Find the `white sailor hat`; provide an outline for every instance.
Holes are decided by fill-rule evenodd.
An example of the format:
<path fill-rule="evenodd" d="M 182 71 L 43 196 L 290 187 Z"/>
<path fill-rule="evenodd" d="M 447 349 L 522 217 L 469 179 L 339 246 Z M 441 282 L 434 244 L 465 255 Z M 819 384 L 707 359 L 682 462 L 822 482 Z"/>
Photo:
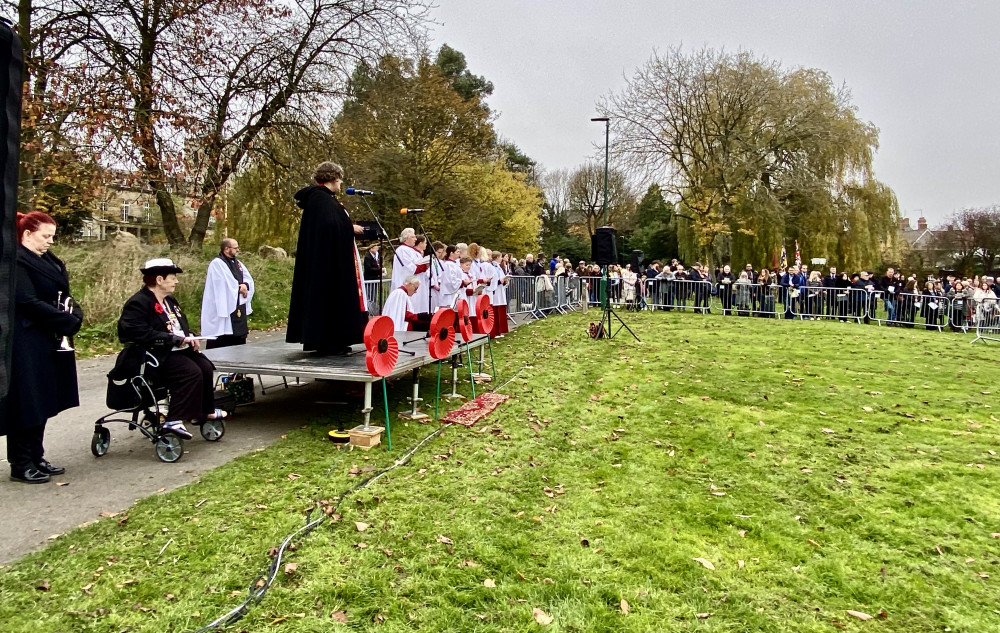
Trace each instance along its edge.
<path fill-rule="evenodd" d="M 164 276 L 183 272 L 181 268 L 175 265 L 171 259 L 167 258 L 155 258 L 146 261 L 144 267 L 139 270 L 144 275 L 153 275 Z"/>

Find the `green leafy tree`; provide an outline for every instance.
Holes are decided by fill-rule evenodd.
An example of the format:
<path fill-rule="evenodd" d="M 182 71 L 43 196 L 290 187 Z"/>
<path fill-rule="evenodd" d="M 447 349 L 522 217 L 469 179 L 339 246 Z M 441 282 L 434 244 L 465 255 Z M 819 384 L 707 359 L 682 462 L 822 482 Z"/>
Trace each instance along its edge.
<path fill-rule="evenodd" d="M 679 199 L 688 218 L 696 255 L 718 263 L 738 252 L 755 264 L 768 263 L 783 239 L 798 239 L 804 253 L 840 262 L 842 268 L 877 264 L 898 223 L 898 208 L 893 191 L 873 177 L 872 162 L 878 143 L 878 129 L 857 117 L 848 89 L 835 87 L 826 72 L 804 68 L 786 70 L 776 62 L 746 52 L 728 53 L 705 49 L 689 55 L 676 48 L 657 55 L 635 73 L 624 90 L 605 99 L 599 106 L 615 127 L 612 150 L 632 170 L 661 183 L 666 193 Z"/>
<path fill-rule="evenodd" d="M 677 222 L 674 216 L 674 206 L 666 202 L 659 185 L 654 183 L 649 187 L 637 206 L 635 216 L 635 228 L 631 240 L 632 248 L 642 250 L 646 258 L 651 260 L 655 259 L 666 260 L 679 257 L 677 230 Z"/>

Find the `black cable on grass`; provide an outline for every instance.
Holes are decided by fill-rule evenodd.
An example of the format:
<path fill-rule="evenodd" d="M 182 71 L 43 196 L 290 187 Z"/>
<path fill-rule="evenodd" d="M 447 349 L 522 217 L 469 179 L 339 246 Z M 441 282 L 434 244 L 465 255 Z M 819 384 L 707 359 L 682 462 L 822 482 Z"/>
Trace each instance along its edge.
<path fill-rule="evenodd" d="M 274 582 L 279 572 L 283 555 L 294 539 L 304 537 L 331 517 L 323 513 L 316 519 L 310 520 L 313 513 L 319 506 L 318 505 L 307 512 L 305 525 L 286 536 L 266 571 L 255 578 L 248 588 L 248 595 L 241 604 L 210 623 L 196 630 L 195 633 L 203 633 L 219 629 L 234 624 L 245 616 L 252 606 L 262 601 Z M 415 453 L 425 444 L 440 435 L 448 427 L 442 426 L 419 441 L 412 449 L 390 466 L 376 472 L 341 494 L 333 506 L 333 511 L 338 510 L 345 498 L 368 487 L 385 475 L 400 466 L 407 464 Z"/>
<path fill-rule="evenodd" d="M 331 517 L 321 511 L 321 516 L 314 520 L 310 520 L 313 513 L 319 506 L 318 501 L 316 506 L 306 512 L 306 524 L 286 537 L 282 542 L 267 570 L 255 578 L 248 588 L 248 595 L 239 605 L 210 623 L 198 629 L 193 633 L 205 633 L 227 627 L 239 621 L 250 611 L 251 607 L 261 602 L 273 584 L 281 568 L 282 557 L 294 539 L 306 536 Z M 414 454 L 427 443 L 443 433 L 447 426 L 441 426 L 418 442 L 414 447 L 391 465 L 376 472 L 341 494 L 332 507 L 334 513 L 338 510 L 345 498 L 368 487 L 389 472 L 408 463 Z M 512 382 L 528 365 L 525 365 L 504 382 L 496 387 L 492 392 L 497 392 Z M 339 461 L 339 457 L 327 470 L 327 477 Z"/>

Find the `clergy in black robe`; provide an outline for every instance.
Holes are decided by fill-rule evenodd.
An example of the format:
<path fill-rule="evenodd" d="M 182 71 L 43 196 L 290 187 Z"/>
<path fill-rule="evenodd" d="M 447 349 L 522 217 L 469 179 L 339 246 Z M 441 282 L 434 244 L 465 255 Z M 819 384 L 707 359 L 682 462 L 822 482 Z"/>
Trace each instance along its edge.
<path fill-rule="evenodd" d="M 374 239 L 378 231 L 353 223 L 346 209 L 334 196 L 342 184 L 343 172 L 340 166 L 330 162 L 318 165 L 314 178 L 317 184 L 303 188 L 294 195 L 296 202 L 303 210 L 298 240 L 286 337 L 286 342 L 302 344 L 305 351 L 315 351 L 325 354 L 341 354 L 349 352 L 351 345 L 361 343 L 368 317 L 362 283 L 361 266 L 355 241 L 355 234 Z"/>

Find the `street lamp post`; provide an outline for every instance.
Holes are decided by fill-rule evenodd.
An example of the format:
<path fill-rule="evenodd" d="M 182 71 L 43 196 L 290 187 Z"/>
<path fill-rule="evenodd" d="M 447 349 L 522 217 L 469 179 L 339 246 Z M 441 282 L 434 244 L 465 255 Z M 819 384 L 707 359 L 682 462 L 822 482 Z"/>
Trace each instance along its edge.
<path fill-rule="evenodd" d="M 607 225 L 608 182 L 609 148 L 609 127 L 610 121 L 609 117 L 596 117 L 591 119 L 592 122 L 604 122 L 606 130 L 605 147 L 604 185 L 603 196 L 603 225 Z"/>
<path fill-rule="evenodd" d="M 609 125 L 610 121 L 609 117 L 596 117 L 591 119 L 592 122 L 604 122 L 606 130 L 605 147 L 604 184 L 602 211 L 603 217 L 603 226 L 607 226 L 608 218 L 607 214 L 608 192 L 608 174 L 609 152 Z M 602 309 L 606 309 L 608 305 L 607 281 L 608 277 L 607 270 L 607 266 L 602 266 L 602 275 L 600 291 L 600 298 Z"/>

